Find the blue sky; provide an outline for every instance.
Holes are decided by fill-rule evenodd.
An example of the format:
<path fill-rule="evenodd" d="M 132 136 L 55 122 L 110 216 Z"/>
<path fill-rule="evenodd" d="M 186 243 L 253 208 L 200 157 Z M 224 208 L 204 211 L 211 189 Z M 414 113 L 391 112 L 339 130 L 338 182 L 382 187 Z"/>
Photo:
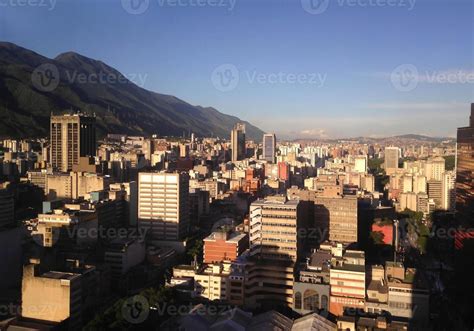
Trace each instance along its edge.
<path fill-rule="evenodd" d="M 214 0 L 141 0 L 97 0 L 93 1 L 39 0 L 0 0 L 0 40 L 13 42 L 49 57 L 54 57 L 63 52 L 74 51 L 105 62 L 127 75 L 145 77 L 143 88 L 174 95 L 192 104 L 214 107 L 223 112 L 249 121 L 267 131 L 273 131 L 283 137 L 315 137 L 387 136 L 397 134 L 416 133 L 434 136 L 454 136 L 456 127 L 467 125 L 470 106 L 474 99 L 474 2 L 470 0 L 328 0 Z M 142 6 L 130 7 L 130 1 Z M 134 8 L 144 13 L 133 14 Z"/>

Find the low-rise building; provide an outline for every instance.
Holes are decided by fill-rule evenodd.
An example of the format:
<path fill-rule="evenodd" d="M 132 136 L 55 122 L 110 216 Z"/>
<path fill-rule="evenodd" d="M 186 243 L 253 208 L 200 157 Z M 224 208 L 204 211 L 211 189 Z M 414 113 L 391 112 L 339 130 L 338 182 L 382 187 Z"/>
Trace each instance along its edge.
<path fill-rule="evenodd" d="M 295 281 L 293 289 L 294 294 L 293 303 L 293 310 L 303 315 L 313 312 L 318 312 L 321 310 L 329 311 L 330 283 L 330 274 L 331 252 L 326 250 L 317 250 L 312 253 L 303 269 L 299 271 L 299 275 Z"/>
<path fill-rule="evenodd" d="M 330 272 L 330 283 L 331 287 L 330 306 L 330 312 L 337 316 L 343 315 L 345 309 L 349 308 L 360 309 L 364 309 L 365 304 L 366 286 L 365 255 L 363 251 L 347 250 L 341 256 L 333 256 Z"/>
<path fill-rule="evenodd" d="M 224 227 L 214 232 L 203 240 L 204 242 L 204 263 L 209 263 L 225 261 L 233 261 L 248 248 L 248 236 L 244 233 L 234 232 L 232 229 Z"/>

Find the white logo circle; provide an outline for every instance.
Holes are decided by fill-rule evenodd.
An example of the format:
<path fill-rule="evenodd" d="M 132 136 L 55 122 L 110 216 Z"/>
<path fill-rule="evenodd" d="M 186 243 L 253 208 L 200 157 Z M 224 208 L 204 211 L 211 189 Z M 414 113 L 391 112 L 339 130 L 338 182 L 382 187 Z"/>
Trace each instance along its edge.
<path fill-rule="evenodd" d="M 141 14 L 145 12 L 148 9 L 150 1 L 148 0 L 123 0 L 121 1 L 123 9 L 127 12 L 127 13 L 135 15 Z"/>
<path fill-rule="evenodd" d="M 222 64 L 213 70 L 211 77 L 211 81 L 214 87 L 218 90 L 222 92 L 227 92 L 232 90 L 236 88 L 239 82 L 239 74 L 238 70 L 235 65 L 231 64 Z"/>
<path fill-rule="evenodd" d="M 32 83 L 35 88 L 41 91 L 46 92 L 50 92 L 57 88 L 58 84 L 59 86 L 60 78 L 58 69 L 55 64 L 48 63 L 44 63 L 37 67 L 33 72 L 31 76 Z"/>
<path fill-rule="evenodd" d="M 391 82 L 394 88 L 402 92 L 407 92 L 412 91 L 417 88 L 419 81 L 419 74 L 418 70 L 415 65 L 409 64 L 402 64 L 394 69 L 391 74 Z"/>
<path fill-rule="evenodd" d="M 330 0 L 301 0 L 301 4 L 303 9 L 307 12 L 314 15 L 322 14 L 323 13 L 328 9 Z"/>
<path fill-rule="evenodd" d="M 129 298 L 123 303 L 122 308 L 122 315 L 124 319 L 130 323 L 134 324 L 138 324 L 144 322 L 148 317 L 150 308 L 148 301 L 144 296 L 140 295 L 136 295 Z"/>

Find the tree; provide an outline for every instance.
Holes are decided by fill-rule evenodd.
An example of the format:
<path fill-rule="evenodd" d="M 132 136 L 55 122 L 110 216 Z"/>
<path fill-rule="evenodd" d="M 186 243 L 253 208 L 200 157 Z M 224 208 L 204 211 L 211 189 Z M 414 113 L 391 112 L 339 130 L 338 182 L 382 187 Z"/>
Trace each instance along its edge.
<path fill-rule="evenodd" d="M 455 157 L 454 155 L 450 155 L 448 156 L 444 156 L 445 162 L 445 170 L 453 170 L 455 167 Z"/>
<path fill-rule="evenodd" d="M 368 159 L 368 168 L 369 172 L 375 175 L 380 173 L 383 172 L 381 165 L 383 164 L 384 160 L 385 159 L 379 158 L 371 158 L 373 159 Z"/>
<path fill-rule="evenodd" d="M 370 233 L 370 237 L 375 245 L 380 245 L 384 244 L 384 233 L 380 231 L 373 231 Z"/>
<path fill-rule="evenodd" d="M 195 259 L 200 263 L 202 262 L 203 256 L 203 241 L 201 240 L 195 240 L 190 248 L 187 253 L 193 260 Z"/>

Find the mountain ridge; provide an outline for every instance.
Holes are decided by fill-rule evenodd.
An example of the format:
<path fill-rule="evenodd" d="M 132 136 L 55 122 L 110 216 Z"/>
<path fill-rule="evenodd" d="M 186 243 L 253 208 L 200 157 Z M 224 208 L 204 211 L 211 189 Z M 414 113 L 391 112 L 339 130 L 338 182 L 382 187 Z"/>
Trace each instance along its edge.
<path fill-rule="evenodd" d="M 222 113 L 213 107 L 195 106 L 175 96 L 147 90 L 139 86 L 119 71 L 103 62 L 75 52 L 64 52 L 51 59 L 30 50 L 9 42 L 0 42 L 0 136 L 31 137 L 47 136 L 49 131 L 49 116 L 53 112 L 58 114 L 77 110 L 96 114 L 99 137 L 108 133 L 139 134 L 146 135 L 157 134 L 161 136 L 180 136 L 184 133 L 193 132 L 198 136 L 212 136 L 229 137 L 233 125 L 238 122 L 246 123 L 247 137 L 258 141 L 262 139 L 263 131 L 246 121 L 242 121 L 238 117 Z M 43 89 L 41 85 L 44 81 L 58 84 L 52 89 Z"/>

